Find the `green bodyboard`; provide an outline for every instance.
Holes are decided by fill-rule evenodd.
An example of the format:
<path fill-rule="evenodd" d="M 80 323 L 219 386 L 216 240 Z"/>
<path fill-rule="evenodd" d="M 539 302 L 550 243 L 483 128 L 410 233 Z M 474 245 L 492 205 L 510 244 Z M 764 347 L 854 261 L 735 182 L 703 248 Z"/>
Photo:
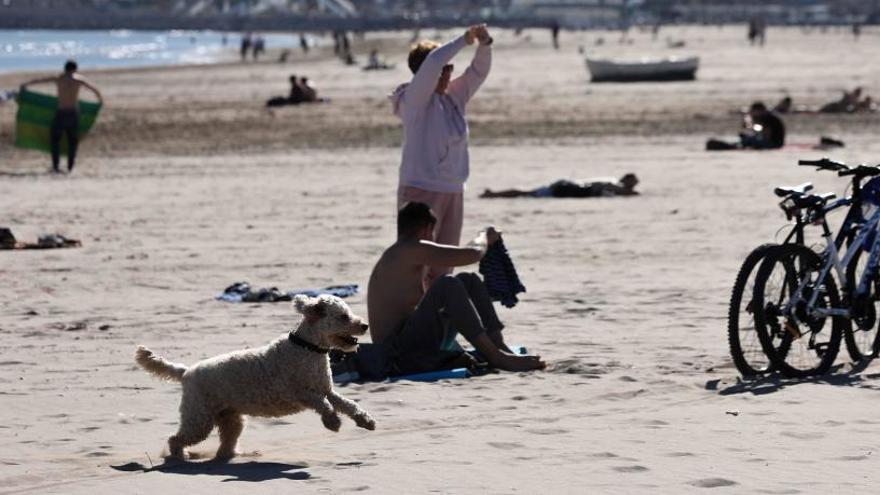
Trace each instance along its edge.
<path fill-rule="evenodd" d="M 15 146 L 24 149 L 33 149 L 51 153 L 50 131 L 57 107 L 57 97 L 30 91 L 25 89 L 19 92 L 17 99 L 18 109 L 16 116 Z M 92 127 L 97 119 L 101 104 L 90 102 L 78 101 L 79 120 L 78 127 L 80 141 L 82 140 Z M 62 135 L 60 150 L 62 154 L 67 155 L 67 137 Z"/>

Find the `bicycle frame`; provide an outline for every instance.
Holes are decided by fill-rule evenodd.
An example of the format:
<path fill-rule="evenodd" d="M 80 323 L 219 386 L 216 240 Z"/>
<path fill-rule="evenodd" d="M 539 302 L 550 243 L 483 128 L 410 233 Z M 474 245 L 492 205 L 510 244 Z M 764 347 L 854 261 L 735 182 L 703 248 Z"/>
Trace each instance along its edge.
<path fill-rule="evenodd" d="M 823 216 L 823 236 L 826 240 L 825 259 L 817 280 L 824 280 L 833 268 L 836 272 L 842 290 L 856 296 L 867 293 L 869 286 L 871 272 L 876 269 L 880 260 L 880 242 L 877 242 L 880 235 L 880 209 L 877 209 L 860 229 L 841 260 L 839 256 L 839 250 L 836 242 L 831 240 L 832 233 L 828 227 L 827 222 Z M 861 275 L 855 291 L 851 292 L 845 272 L 846 268 L 856 254 L 863 249 L 871 232 L 875 235 L 866 266 Z M 830 316 L 839 316 L 850 318 L 850 310 L 843 308 L 817 308 L 816 304 L 821 291 L 816 290 L 812 293 L 807 305 L 808 314 L 821 317 Z M 792 314 L 791 309 L 796 302 L 801 300 L 802 293 L 810 281 L 808 277 L 800 281 L 794 296 L 790 298 L 784 309 L 784 314 Z"/>

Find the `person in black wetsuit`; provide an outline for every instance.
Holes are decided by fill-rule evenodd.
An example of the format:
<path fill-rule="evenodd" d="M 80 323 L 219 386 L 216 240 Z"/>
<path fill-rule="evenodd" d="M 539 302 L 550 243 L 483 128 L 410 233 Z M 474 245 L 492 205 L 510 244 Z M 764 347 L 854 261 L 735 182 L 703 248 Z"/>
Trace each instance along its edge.
<path fill-rule="evenodd" d="M 742 148 L 761 149 L 775 149 L 783 147 L 785 142 L 785 127 L 781 118 L 776 114 L 767 109 L 763 102 L 756 102 L 751 105 L 748 113 L 745 117 L 745 123 L 748 131 L 739 134 Z"/>

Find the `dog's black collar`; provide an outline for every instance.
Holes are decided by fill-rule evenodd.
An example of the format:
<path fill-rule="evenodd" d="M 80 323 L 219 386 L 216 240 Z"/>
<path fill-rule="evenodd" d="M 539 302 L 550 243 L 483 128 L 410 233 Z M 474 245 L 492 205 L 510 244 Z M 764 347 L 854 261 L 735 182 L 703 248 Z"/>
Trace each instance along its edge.
<path fill-rule="evenodd" d="M 303 339 L 298 336 L 293 332 L 289 332 L 289 340 L 292 344 L 297 345 L 306 349 L 313 352 L 323 354 L 327 354 L 331 351 L 328 349 L 322 348 Z"/>

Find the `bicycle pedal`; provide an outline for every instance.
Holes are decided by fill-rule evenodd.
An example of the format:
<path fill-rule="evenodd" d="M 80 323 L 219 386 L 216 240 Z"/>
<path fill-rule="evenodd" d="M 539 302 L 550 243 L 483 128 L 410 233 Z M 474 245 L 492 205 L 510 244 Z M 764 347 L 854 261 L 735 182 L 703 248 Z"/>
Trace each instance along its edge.
<path fill-rule="evenodd" d="M 786 331 L 795 339 L 799 339 L 802 335 L 795 326 L 788 322 L 785 322 L 783 325 Z"/>

